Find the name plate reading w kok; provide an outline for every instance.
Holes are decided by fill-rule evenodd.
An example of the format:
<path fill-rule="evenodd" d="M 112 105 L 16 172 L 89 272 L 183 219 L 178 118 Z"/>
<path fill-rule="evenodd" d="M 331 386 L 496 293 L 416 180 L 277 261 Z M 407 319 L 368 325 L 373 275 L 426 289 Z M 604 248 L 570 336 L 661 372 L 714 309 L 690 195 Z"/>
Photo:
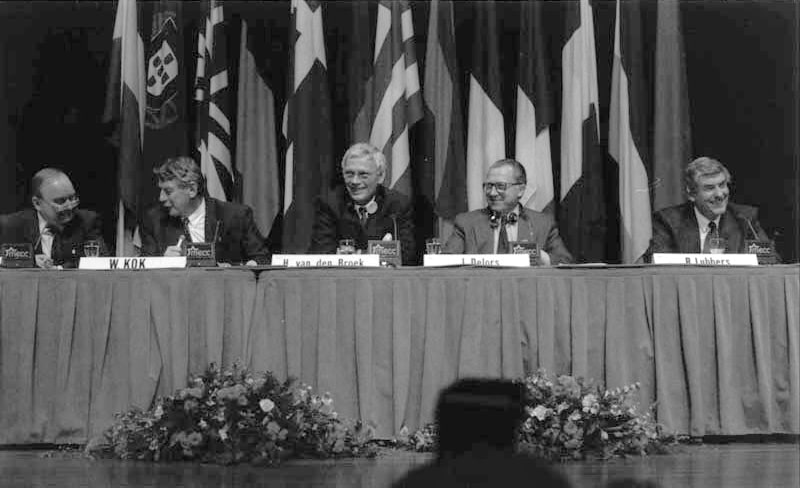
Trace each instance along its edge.
<path fill-rule="evenodd" d="M 299 255 L 293 254 L 277 254 L 272 256 L 271 264 L 274 266 L 297 267 L 306 267 L 310 268 L 319 267 L 344 267 L 348 268 L 353 267 L 380 267 L 380 256 L 376 254 L 359 254 L 337 255 L 324 254 L 320 255 L 306 254 Z"/>
<path fill-rule="evenodd" d="M 660 264 L 694 265 L 707 266 L 758 266 L 757 254 L 698 254 L 690 253 L 686 254 L 674 253 L 653 253 L 653 264 Z"/>
<path fill-rule="evenodd" d="M 423 265 L 427 267 L 446 266 L 471 266 L 494 267 L 530 267 L 530 258 L 528 254 L 425 254 Z"/>
<path fill-rule="evenodd" d="M 185 268 L 187 263 L 187 259 L 184 255 L 179 257 L 81 257 L 78 268 L 82 270 L 104 270 L 117 271 L 159 269 L 170 269 Z"/>

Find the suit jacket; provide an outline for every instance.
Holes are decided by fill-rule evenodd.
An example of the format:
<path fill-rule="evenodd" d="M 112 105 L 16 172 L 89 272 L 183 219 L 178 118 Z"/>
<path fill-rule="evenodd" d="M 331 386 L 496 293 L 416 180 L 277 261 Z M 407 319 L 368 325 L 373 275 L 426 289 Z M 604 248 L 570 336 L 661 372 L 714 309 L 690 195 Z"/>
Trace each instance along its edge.
<path fill-rule="evenodd" d="M 261 264 L 266 264 L 270 256 L 265 240 L 256 226 L 251 209 L 244 205 L 225 202 L 207 196 L 206 201 L 205 232 L 206 242 L 212 240 L 219 223 L 219 232 L 216 242 L 216 261 L 237 264 L 253 260 Z M 167 247 L 175 245 L 184 232 L 181 219 L 171 216 L 163 206 L 159 205 L 149 209 L 141 225 L 142 255 L 149 256 L 162 256 Z"/>
<path fill-rule="evenodd" d="M 456 216 L 454 224 L 454 230 L 444 245 L 443 252 L 457 254 L 493 254 L 494 248 L 494 231 L 490 225 L 490 214 L 488 209 L 483 209 L 462 213 Z M 517 239 L 536 243 L 539 247 L 551 256 L 551 264 L 570 263 L 574 260 L 560 237 L 555 221 L 548 215 L 524 207 L 517 223 L 518 228 Z"/>
<path fill-rule="evenodd" d="M 701 253 L 699 228 L 692 201 L 686 203 L 662 209 L 654 213 L 652 226 L 653 234 L 649 251 L 647 257 L 649 261 L 653 253 Z M 719 223 L 719 235 L 727 240 L 727 252 L 734 253 L 745 253 L 745 239 L 769 240 L 765 232 L 761 227 L 758 221 L 758 213 L 756 207 L 729 203 L 725 213 L 721 217 Z M 753 226 L 751 231 L 748 221 Z M 755 229 L 756 236 L 752 235 Z"/>
<path fill-rule="evenodd" d="M 63 227 L 54 237 L 51 258 L 54 265 L 60 265 L 67 268 L 77 267 L 78 259 L 84 255 L 83 244 L 85 240 L 96 240 L 100 242 L 100 249 L 101 255 L 106 255 L 106 248 L 103 242 L 101 219 L 97 213 L 89 210 L 77 209 L 74 214 L 74 218 Z M 0 243 L 32 243 L 35 254 L 41 254 L 42 250 L 37 213 L 35 209 L 27 209 L 14 213 L 0 216 Z"/>
<path fill-rule="evenodd" d="M 361 225 L 354 203 L 344 187 L 341 186 L 323 196 L 315 198 L 315 220 L 313 224 L 310 253 L 335 253 L 340 239 L 350 238 L 355 240 L 356 249 L 367 250 L 368 240 L 380 240 L 388 233 L 392 234 L 393 238 L 401 241 L 402 261 L 404 265 L 417 263 L 413 226 L 413 208 L 407 196 L 379 185 L 375 198 L 378 207 L 375 213 L 369 215 L 364 226 Z"/>

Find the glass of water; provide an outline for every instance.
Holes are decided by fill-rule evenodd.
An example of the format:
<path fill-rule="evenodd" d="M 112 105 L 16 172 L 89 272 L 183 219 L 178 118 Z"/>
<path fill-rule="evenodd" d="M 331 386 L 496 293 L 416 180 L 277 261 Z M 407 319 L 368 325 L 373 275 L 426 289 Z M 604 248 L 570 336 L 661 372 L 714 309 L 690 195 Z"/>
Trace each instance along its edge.
<path fill-rule="evenodd" d="M 98 257 L 100 254 L 100 242 L 97 240 L 88 240 L 83 243 L 84 257 Z"/>

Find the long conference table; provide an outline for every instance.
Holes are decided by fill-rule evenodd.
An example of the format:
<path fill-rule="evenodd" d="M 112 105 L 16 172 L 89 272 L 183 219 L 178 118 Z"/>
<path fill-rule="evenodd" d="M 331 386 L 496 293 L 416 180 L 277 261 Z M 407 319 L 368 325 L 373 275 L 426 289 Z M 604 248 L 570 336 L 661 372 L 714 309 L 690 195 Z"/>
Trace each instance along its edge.
<path fill-rule="evenodd" d="M 212 362 L 229 367 L 235 360 L 256 370 L 269 370 L 281 378 L 292 377 L 332 395 L 338 415 L 374 423 L 379 437 L 392 437 L 405 425 L 412 430 L 432 420 L 438 391 L 457 378 L 471 376 L 517 378 L 537 369 L 595 379 L 610 388 L 641 382 L 640 400 L 645 407 L 655 402 L 657 419 L 670 432 L 689 435 L 800 434 L 800 267 L 795 264 L 763 267 L 592 267 L 509 269 L 467 268 L 336 269 L 247 269 L 232 268 L 97 272 L 86 271 L 0 270 L 0 445 L 42 443 L 86 443 L 113 423 L 115 412 L 148 407 L 156 397 L 171 394 Z"/>

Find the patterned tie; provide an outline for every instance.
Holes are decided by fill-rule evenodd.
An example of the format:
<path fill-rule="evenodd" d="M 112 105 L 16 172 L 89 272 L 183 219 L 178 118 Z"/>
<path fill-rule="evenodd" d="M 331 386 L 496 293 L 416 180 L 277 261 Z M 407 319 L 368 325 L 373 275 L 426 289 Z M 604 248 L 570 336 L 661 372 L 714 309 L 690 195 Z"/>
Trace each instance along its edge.
<path fill-rule="evenodd" d="M 717 236 L 716 227 L 716 223 L 712 221 L 708 223 L 708 231 L 705 237 L 702 250 L 702 253 L 710 253 L 710 248 L 711 238 L 712 238 Z"/>
<path fill-rule="evenodd" d="M 368 216 L 368 212 L 366 208 L 367 207 L 360 206 L 362 207 L 358 207 L 359 220 L 362 227 L 366 225 L 366 223 Z"/>
<path fill-rule="evenodd" d="M 498 242 L 497 254 L 508 254 L 510 249 L 507 231 L 506 227 L 507 221 L 506 217 L 502 217 L 500 224 L 500 230 Z"/>
<path fill-rule="evenodd" d="M 191 243 L 192 239 L 189 224 L 189 219 L 185 217 L 182 220 L 183 229 L 185 240 L 187 243 Z"/>
<path fill-rule="evenodd" d="M 62 262 L 63 258 L 61 250 L 61 241 L 60 230 L 54 226 L 47 226 L 44 232 L 52 236 L 52 242 L 50 256 L 51 260 L 56 264 L 60 264 Z"/>

